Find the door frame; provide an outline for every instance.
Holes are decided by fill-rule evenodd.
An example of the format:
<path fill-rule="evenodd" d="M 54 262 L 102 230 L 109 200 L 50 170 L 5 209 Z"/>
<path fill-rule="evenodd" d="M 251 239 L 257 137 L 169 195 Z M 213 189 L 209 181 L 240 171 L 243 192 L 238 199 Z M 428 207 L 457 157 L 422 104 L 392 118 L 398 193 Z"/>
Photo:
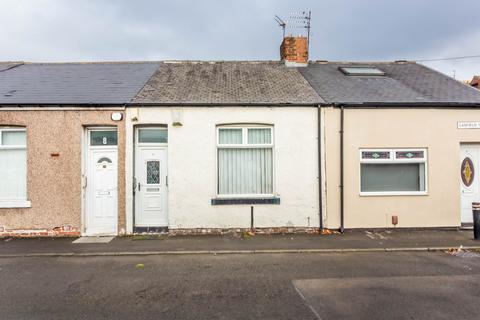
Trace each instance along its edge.
<path fill-rule="evenodd" d="M 168 231 L 169 225 L 169 221 L 168 217 L 169 213 L 169 188 L 167 184 L 166 189 L 166 199 L 165 208 L 167 215 L 167 227 L 137 227 L 136 224 L 137 199 L 136 194 L 136 190 L 137 180 L 136 176 L 137 170 L 137 157 L 139 153 L 139 147 L 152 147 L 166 150 L 167 167 L 166 174 L 168 179 L 169 174 L 169 170 L 168 141 L 168 136 L 169 134 L 168 125 L 164 124 L 138 124 L 133 126 L 133 151 L 132 164 L 133 168 L 132 173 L 132 214 L 132 230 L 134 234 L 138 231 L 147 232 L 151 231 L 154 232 L 164 231 Z M 167 129 L 167 143 L 138 143 L 138 129 Z"/>
<path fill-rule="evenodd" d="M 87 189 L 89 182 L 87 179 L 88 175 L 88 161 L 90 148 L 89 139 L 89 131 L 106 131 L 113 130 L 117 131 L 117 144 L 115 147 L 117 151 L 117 202 L 116 225 L 115 234 L 113 235 L 118 235 L 119 203 L 120 196 L 119 195 L 119 182 L 118 177 L 119 171 L 118 152 L 119 154 L 118 141 L 118 126 L 82 126 L 81 142 L 82 146 L 81 167 L 81 177 L 80 181 L 81 193 L 81 236 L 90 236 L 86 234 L 87 228 Z M 103 147 L 96 147 L 96 149 L 100 149 Z M 109 147 L 113 149 L 113 146 Z"/>

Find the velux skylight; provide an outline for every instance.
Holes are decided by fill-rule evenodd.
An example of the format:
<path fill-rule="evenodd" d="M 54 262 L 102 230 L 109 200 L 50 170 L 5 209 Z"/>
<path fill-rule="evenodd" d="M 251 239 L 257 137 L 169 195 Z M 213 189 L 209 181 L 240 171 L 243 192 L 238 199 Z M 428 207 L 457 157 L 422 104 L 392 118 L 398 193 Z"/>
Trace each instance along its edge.
<path fill-rule="evenodd" d="M 339 68 L 345 75 L 352 76 L 381 76 L 385 75 L 385 72 L 375 67 L 363 66 L 360 66 L 356 67 L 339 67 Z"/>

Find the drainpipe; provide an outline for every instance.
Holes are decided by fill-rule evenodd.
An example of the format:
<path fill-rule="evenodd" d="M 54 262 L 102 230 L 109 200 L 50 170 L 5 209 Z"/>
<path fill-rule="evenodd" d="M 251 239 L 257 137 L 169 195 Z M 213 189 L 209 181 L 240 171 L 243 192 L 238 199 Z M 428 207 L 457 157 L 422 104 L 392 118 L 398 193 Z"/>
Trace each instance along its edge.
<path fill-rule="evenodd" d="M 318 174 L 319 192 L 318 196 L 319 200 L 319 223 L 320 233 L 322 232 L 323 228 L 323 215 L 322 208 L 323 204 L 322 193 L 322 168 L 321 164 L 322 164 L 321 158 L 322 160 L 321 153 L 322 152 L 321 145 L 321 137 L 322 139 L 321 130 L 322 132 L 321 123 L 321 106 L 319 105 L 317 106 L 318 114 L 318 124 L 317 122 L 318 131 L 317 136 L 318 134 Z"/>
<path fill-rule="evenodd" d="M 342 104 L 340 107 L 340 132 L 339 130 L 340 136 L 340 191 L 340 217 L 341 221 L 340 228 L 340 232 L 343 233 L 344 231 L 344 107 Z"/>

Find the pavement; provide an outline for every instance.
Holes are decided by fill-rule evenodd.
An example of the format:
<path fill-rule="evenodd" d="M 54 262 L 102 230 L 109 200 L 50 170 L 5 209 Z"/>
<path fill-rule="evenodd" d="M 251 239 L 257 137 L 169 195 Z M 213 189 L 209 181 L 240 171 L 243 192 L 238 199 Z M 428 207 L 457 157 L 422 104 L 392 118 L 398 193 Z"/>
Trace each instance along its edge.
<path fill-rule="evenodd" d="M 477 319 L 480 312 L 480 253 L 410 252 L 345 252 L 320 254 L 300 253 L 205 255 L 200 254 L 172 255 L 59 257 L 0 258 L 0 307 L 2 320 L 37 319 L 140 319 L 305 319 L 309 320 L 350 319 L 360 320 L 393 319 Z"/>
<path fill-rule="evenodd" d="M 218 236 L 207 235 L 197 236 L 143 236 L 125 237 L 96 241 L 89 238 L 46 238 L 26 239 L 16 238 L 0 239 L 0 257 L 45 256 L 85 256 L 118 255 L 190 254 L 226 254 L 257 253 L 344 252 L 352 252 L 367 251 L 371 252 L 386 251 L 438 251 L 456 249 L 461 246 L 467 249 L 480 250 L 480 241 L 473 240 L 473 231 L 455 230 L 408 230 L 358 231 L 348 231 L 343 234 L 320 235 L 316 234 L 266 235 L 254 235 L 238 234 Z"/>

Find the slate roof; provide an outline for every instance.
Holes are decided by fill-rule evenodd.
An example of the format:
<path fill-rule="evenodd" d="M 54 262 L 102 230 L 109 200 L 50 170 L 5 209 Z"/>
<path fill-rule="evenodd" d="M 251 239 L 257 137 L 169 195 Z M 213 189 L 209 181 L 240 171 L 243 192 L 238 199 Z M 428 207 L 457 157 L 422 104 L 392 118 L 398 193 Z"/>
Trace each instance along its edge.
<path fill-rule="evenodd" d="M 255 62 L 251 61 L 247 62 L 236 61 L 204 62 L 182 61 L 180 62 L 164 62 L 153 76 L 133 100 L 133 103 L 189 104 L 314 104 L 323 101 L 316 93 L 296 68 L 288 68 L 283 63 L 267 61 Z"/>
<path fill-rule="evenodd" d="M 411 62 L 368 63 L 338 62 L 318 62 L 309 64 L 308 67 L 299 69 L 320 96 L 329 103 L 354 104 L 385 103 L 399 104 L 403 103 L 414 104 L 470 104 L 480 104 L 480 92 L 454 79 L 422 65 Z M 339 70 L 339 67 L 348 67 L 351 66 L 366 66 L 375 67 L 385 72 L 385 76 L 348 76 Z"/>
<path fill-rule="evenodd" d="M 424 66 L 411 62 L 368 63 L 352 62 L 314 62 L 303 68 L 286 67 L 283 63 L 272 61 L 225 61 L 209 62 L 180 61 L 176 62 L 114 62 L 92 63 L 40 63 L 0 62 L 0 104 L 76 104 L 80 105 L 95 104 L 136 104 L 195 105 L 210 104 L 243 105 L 253 104 L 266 105 L 311 105 L 319 103 L 372 104 L 426 104 L 442 106 L 459 104 L 480 106 L 480 91 Z M 338 69 L 343 66 L 373 66 L 385 72 L 385 76 L 347 76 Z"/>
<path fill-rule="evenodd" d="M 106 62 L 99 63 L 0 63 L 0 104 L 123 104 L 129 102 L 153 74 L 158 67 L 159 63 L 145 62 Z"/>

